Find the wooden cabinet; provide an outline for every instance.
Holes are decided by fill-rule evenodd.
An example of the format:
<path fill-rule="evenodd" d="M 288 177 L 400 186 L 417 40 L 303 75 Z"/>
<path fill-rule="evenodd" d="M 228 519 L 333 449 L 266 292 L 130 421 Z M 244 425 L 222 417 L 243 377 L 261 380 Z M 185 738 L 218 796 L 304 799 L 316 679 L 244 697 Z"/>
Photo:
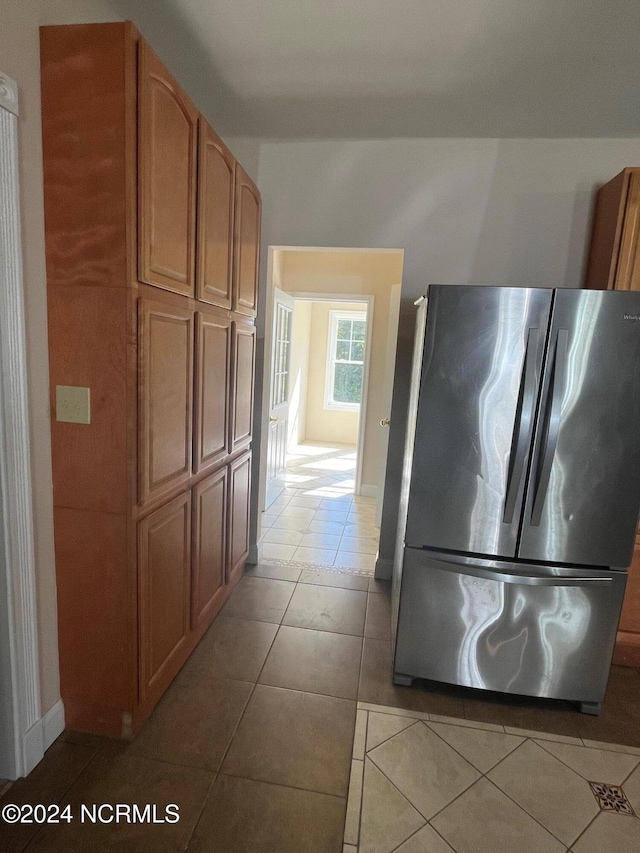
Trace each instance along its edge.
<path fill-rule="evenodd" d="M 233 308 L 238 313 L 253 317 L 257 314 L 257 299 L 261 202 L 257 188 L 243 169 L 238 165 L 236 169 L 235 196 L 235 247 L 234 270 L 234 291 Z"/>
<path fill-rule="evenodd" d="M 621 616 L 614 655 L 614 663 L 636 667 L 640 666 L 640 526 L 636 537 L 633 558 L 629 570 L 629 574 Z"/>
<path fill-rule="evenodd" d="M 140 522 L 138 538 L 140 621 L 140 679 L 143 702 L 150 694 L 160 696 L 182 665 L 189 640 L 190 612 L 191 494 L 187 491 Z"/>
<path fill-rule="evenodd" d="M 593 289 L 640 290 L 640 167 L 625 169 L 598 190 L 586 280 L 586 287 Z"/>
<path fill-rule="evenodd" d="M 232 308 L 233 244 L 233 227 L 236 163 L 229 150 L 205 121 L 200 119 L 198 210 L 198 260 L 197 277 L 198 299 L 225 308 Z"/>
<path fill-rule="evenodd" d="M 228 491 L 228 470 L 226 466 L 195 486 L 194 492 L 194 514 L 193 523 L 194 543 L 193 566 L 192 624 L 195 629 L 202 626 L 206 627 L 219 607 L 219 602 L 223 599 L 227 577 L 227 515 L 229 510 Z"/>
<path fill-rule="evenodd" d="M 200 471 L 223 460 L 229 454 L 229 413 L 231 401 L 231 334 L 232 322 L 228 317 L 215 314 L 199 312 L 197 324 L 197 397 L 195 435 L 194 470 Z"/>
<path fill-rule="evenodd" d="M 235 452 L 248 446 L 251 440 L 254 394 L 255 334 L 255 327 L 245 323 L 234 322 L 233 327 L 232 402 L 231 407 L 231 432 L 230 441 L 231 451 Z"/>
<path fill-rule="evenodd" d="M 593 289 L 640 290 L 640 167 L 625 169 L 598 190 L 586 280 L 586 287 Z M 627 586 L 614 653 L 614 663 L 636 667 L 640 667 L 640 525 L 636 538 L 633 558 L 629 571 Z"/>
<path fill-rule="evenodd" d="M 148 46 L 140 39 L 139 60 L 139 273 L 142 281 L 188 295 L 194 295 L 195 271 L 195 221 L 197 158 L 197 130 L 198 112 Z"/>
<path fill-rule="evenodd" d="M 231 580 L 241 569 L 248 553 L 249 541 L 249 515 L 251 468 L 251 454 L 247 453 L 231 463 L 229 476 L 230 480 L 230 505 L 228 579 Z"/>
<path fill-rule="evenodd" d="M 193 311 L 186 307 L 170 305 L 142 298 L 138 301 L 140 317 L 138 339 L 140 390 L 140 504 L 145 504 L 187 481 L 191 473 L 192 429 L 193 357 L 194 324 Z"/>
<path fill-rule="evenodd" d="M 128 736 L 140 727 L 230 594 L 244 569 L 248 542 L 260 196 L 249 178 L 130 22 L 41 28 L 42 105 L 55 532 L 62 695 L 68 727 L 99 734 Z M 57 385 L 79 386 L 90 390 L 90 424 L 58 422 L 55 407 Z"/>

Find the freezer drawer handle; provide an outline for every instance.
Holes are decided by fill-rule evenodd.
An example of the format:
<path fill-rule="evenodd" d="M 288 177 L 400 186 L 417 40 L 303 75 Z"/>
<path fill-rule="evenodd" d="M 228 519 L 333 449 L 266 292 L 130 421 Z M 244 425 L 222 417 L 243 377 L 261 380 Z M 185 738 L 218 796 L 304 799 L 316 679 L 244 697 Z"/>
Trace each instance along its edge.
<path fill-rule="evenodd" d="M 609 576 L 586 576 L 582 577 L 526 575 L 514 574 L 497 570 L 465 564 L 461 564 L 440 560 L 429 559 L 424 561 L 425 566 L 437 568 L 446 571 L 511 584 L 537 586 L 585 586 L 593 584 L 606 585 L 612 583 L 613 578 Z"/>
<path fill-rule="evenodd" d="M 532 434 L 536 399 L 536 387 L 537 357 L 540 332 L 539 328 L 529 328 L 528 334 L 511 449 L 510 456 L 508 480 L 503 520 L 504 524 L 512 524 L 516 502 L 525 467 L 526 460 Z"/>
<path fill-rule="evenodd" d="M 557 445 L 561 418 L 561 411 L 565 390 L 568 347 L 568 330 L 563 329 L 557 331 L 553 372 L 551 379 L 551 400 L 550 409 L 545 414 L 546 420 L 545 425 L 544 446 L 533 506 L 531 521 L 531 526 L 539 526 L 548 489 L 552 467 Z"/>

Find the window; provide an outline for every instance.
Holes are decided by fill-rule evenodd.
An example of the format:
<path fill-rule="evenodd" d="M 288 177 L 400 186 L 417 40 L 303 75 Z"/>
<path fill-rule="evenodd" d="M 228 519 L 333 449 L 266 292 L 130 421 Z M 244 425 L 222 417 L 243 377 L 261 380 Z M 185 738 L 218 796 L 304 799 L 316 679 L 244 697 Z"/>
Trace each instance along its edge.
<path fill-rule="evenodd" d="M 366 334 L 366 313 L 350 311 L 331 311 L 330 315 L 326 382 L 325 383 L 325 408 L 359 411 L 362 396 L 363 374 Z"/>

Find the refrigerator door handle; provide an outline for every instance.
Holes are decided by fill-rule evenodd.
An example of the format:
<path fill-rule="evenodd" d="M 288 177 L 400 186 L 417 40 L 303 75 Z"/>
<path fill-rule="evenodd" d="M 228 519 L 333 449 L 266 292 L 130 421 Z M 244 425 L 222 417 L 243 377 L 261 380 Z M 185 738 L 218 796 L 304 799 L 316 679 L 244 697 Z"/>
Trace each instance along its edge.
<path fill-rule="evenodd" d="M 533 429 L 536 398 L 536 379 L 537 357 L 540 333 L 539 328 L 529 328 L 523 367 L 510 455 L 509 469 L 503 521 L 507 525 L 512 523 L 518 494 L 525 468 L 525 463 Z"/>
<path fill-rule="evenodd" d="M 613 583 L 613 576 L 567 576 L 511 573 L 507 571 L 482 567 L 461 563 L 450 562 L 446 560 L 429 558 L 429 567 L 434 567 L 446 571 L 468 576 L 476 577 L 511 584 L 535 586 L 561 586 L 565 587 L 586 586 L 593 584 L 604 585 Z"/>
<path fill-rule="evenodd" d="M 546 414 L 544 444 L 542 452 L 542 461 L 539 468 L 531 520 L 531 526 L 539 526 L 550 480 L 551 471 L 557 445 L 561 418 L 561 409 L 565 391 L 568 348 L 568 329 L 558 329 L 556 337 L 553 371 L 551 378 L 551 399 L 550 408 Z"/>

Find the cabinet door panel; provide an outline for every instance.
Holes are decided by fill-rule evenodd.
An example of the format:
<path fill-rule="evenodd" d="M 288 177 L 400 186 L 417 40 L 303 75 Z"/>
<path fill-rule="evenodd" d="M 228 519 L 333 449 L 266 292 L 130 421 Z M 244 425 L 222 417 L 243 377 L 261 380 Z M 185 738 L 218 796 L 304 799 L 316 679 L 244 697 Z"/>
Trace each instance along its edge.
<path fill-rule="evenodd" d="M 633 170 L 630 177 L 620 250 L 616 272 L 614 289 L 640 291 L 640 170 Z"/>
<path fill-rule="evenodd" d="M 160 496 L 189 478 L 191 472 L 193 356 L 193 311 L 140 298 L 139 302 L 140 416 L 140 503 L 144 504 Z"/>
<path fill-rule="evenodd" d="M 142 702 L 151 694 L 163 691 L 179 669 L 187 652 L 189 625 L 190 591 L 191 495 L 187 493 L 175 499 L 140 522 L 138 527 L 141 682 Z"/>
<path fill-rule="evenodd" d="M 226 574 L 227 539 L 226 535 L 228 502 L 228 470 L 226 466 L 199 484 L 194 488 L 194 517 L 193 521 L 194 543 L 193 572 L 192 627 L 205 628 L 222 604 Z"/>
<path fill-rule="evenodd" d="M 235 452 L 251 442 L 252 430 L 254 387 L 255 327 L 233 322 L 233 382 L 231 424 L 231 453 Z"/>
<path fill-rule="evenodd" d="M 233 308 L 235 312 L 255 317 L 257 311 L 258 272 L 260 231 L 261 200 L 258 189 L 238 163 L 236 170 L 235 221 L 234 295 Z"/>
<path fill-rule="evenodd" d="M 231 308 L 232 302 L 233 228 L 235 161 L 230 152 L 206 122 L 201 117 L 200 124 L 198 194 L 198 249 L 197 294 L 199 299 L 227 309 Z"/>
<path fill-rule="evenodd" d="M 230 490 L 229 539 L 229 555 L 227 581 L 236 569 L 247 557 L 249 545 L 249 523 L 250 501 L 251 471 L 251 454 L 247 453 L 229 465 L 230 475 Z"/>
<path fill-rule="evenodd" d="M 193 295 L 195 275 L 195 234 L 197 111 L 147 45 L 141 41 L 139 92 L 139 276 L 142 281 L 184 294 Z"/>
<path fill-rule="evenodd" d="M 199 313 L 197 325 L 197 390 L 195 436 L 194 469 L 198 471 L 223 459 L 228 453 L 229 429 L 229 408 L 231 377 L 231 322 L 227 319 Z"/>

